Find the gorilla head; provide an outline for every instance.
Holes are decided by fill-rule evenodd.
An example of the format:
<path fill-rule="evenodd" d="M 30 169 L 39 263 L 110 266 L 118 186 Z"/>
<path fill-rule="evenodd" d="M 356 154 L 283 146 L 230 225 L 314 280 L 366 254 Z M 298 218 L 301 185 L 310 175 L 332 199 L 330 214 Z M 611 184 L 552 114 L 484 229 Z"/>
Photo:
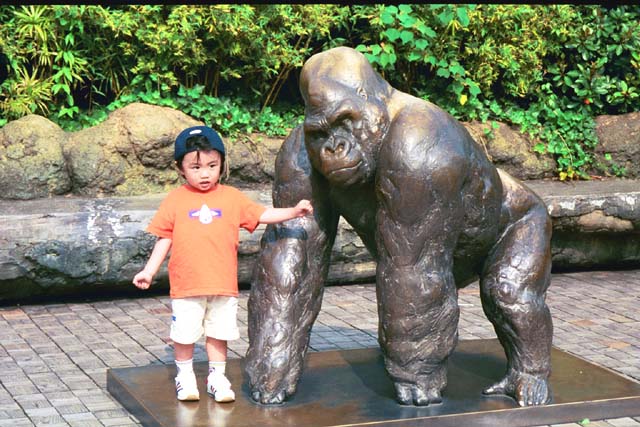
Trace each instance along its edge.
<path fill-rule="evenodd" d="M 356 51 L 346 48 L 336 48 L 331 55 L 318 54 L 307 61 L 302 70 L 300 88 L 306 106 L 304 126 L 305 143 L 312 165 L 335 186 L 347 186 L 371 181 L 375 175 L 377 154 L 390 122 L 387 103 L 394 89 L 375 72 L 363 55 Z"/>

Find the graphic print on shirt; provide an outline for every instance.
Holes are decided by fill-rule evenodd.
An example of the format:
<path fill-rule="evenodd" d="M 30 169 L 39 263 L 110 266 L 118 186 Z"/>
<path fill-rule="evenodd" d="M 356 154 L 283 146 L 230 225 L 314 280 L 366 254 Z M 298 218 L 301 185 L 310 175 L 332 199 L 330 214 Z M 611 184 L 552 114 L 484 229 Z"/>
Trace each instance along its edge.
<path fill-rule="evenodd" d="M 192 210 L 189 211 L 189 218 L 198 218 L 201 223 L 205 225 L 211 223 L 214 218 L 222 217 L 222 211 L 219 209 L 211 209 L 204 203 L 201 208 Z"/>

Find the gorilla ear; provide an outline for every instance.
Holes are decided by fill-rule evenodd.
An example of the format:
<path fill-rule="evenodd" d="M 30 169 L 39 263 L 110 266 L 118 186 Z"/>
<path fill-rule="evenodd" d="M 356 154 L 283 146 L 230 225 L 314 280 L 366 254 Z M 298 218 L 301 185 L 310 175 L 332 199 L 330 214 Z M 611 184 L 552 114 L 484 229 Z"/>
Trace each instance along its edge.
<path fill-rule="evenodd" d="M 364 88 L 364 87 L 361 86 L 357 88 L 356 93 L 360 96 L 365 100 L 367 100 L 368 97 L 366 92 Z"/>

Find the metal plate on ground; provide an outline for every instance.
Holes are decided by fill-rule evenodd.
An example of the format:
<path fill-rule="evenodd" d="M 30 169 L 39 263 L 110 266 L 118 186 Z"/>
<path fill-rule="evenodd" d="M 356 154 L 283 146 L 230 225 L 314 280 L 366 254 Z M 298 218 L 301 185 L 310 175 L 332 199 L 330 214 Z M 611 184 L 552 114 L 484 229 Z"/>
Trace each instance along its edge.
<path fill-rule="evenodd" d="M 176 427 L 199 426 L 233 427 L 272 426 L 319 427 L 356 426 L 449 427 L 465 425 L 482 426 L 530 426 L 574 422 L 587 418 L 592 420 L 640 415 L 640 384 L 615 373 L 554 348 L 552 352 L 552 367 L 551 384 L 555 400 L 551 405 L 521 408 L 510 398 L 503 396 L 482 396 L 482 390 L 502 378 L 507 362 L 498 340 L 466 340 L 460 342 L 449 361 L 448 384 L 443 395 L 443 403 L 426 407 L 402 406 L 395 401 L 393 384 L 386 374 L 380 350 L 376 348 L 308 353 L 305 368 L 295 396 L 282 405 L 265 406 L 254 403 L 250 397 L 242 359 L 228 360 L 227 374 L 236 391 L 237 401 L 220 405 L 206 394 L 204 386 L 207 369 L 207 362 L 194 363 L 201 395 L 199 402 L 180 402 L 176 400 L 174 383 L 175 365 L 156 365 L 132 368 L 116 368 L 107 370 L 107 385 L 109 392 L 145 426 L 166 426 Z"/>

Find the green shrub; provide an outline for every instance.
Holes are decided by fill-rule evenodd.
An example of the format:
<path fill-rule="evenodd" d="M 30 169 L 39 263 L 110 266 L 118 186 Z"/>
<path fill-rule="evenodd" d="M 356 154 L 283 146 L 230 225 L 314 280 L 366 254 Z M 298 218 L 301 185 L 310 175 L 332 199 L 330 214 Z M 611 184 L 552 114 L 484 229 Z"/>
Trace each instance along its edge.
<path fill-rule="evenodd" d="M 128 94 L 156 91 L 164 97 L 175 95 L 180 86 L 189 88 L 199 85 L 204 86 L 204 93 L 215 96 L 243 96 L 264 107 L 273 104 L 292 70 L 299 68 L 307 57 L 330 41 L 332 29 L 345 20 L 348 8 L 335 5 L 182 5 L 80 6 L 54 5 L 6 6 L 1 9 L 0 46 L 10 59 L 14 76 L 2 85 L 3 95 L 0 107 L 6 116 L 13 118 L 35 112 L 46 115 L 54 112 L 59 117 L 75 117 L 81 105 L 89 109 Z"/>
<path fill-rule="evenodd" d="M 620 114 L 640 110 L 640 6 L 456 4 L 355 5 L 317 4 L 215 4 L 211 5 L 37 5 L 0 7 L 0 50 L 9 58 L 11 74 L 0 86 L 0 125 L 30 113 L 41 114 L 59 122 L 67 130 L 98 124 L 113 109 L 137 101 L 177 108 L 227 133 L 258 131 L 282 135 L 299 121 L 302 107 L 297 88 L 297 75 L 306 58 L 320 50 L 339 45 L 353 46 L 365 54 L 376 69 L 397 88 L 438 104 L 460 120 L 497 120 L 519 126 L 522 131 L 539 140 L 534 151 L 554 155 L 560 179 L 586 178 L 598 167 L 606 173 L 623 174 L 624 170 L 614 164 L 596 165 L 593 154 L 597 142 L 593 117 L 603 114 Z M 297 102 L 295 109 L 282 102 L 287 96 Z"/>
<path fill-rule="evenodd" d="M 3 92 L 0 108 L 6 116 L 13 119 L 29 113 L 48 114 L 50 110 L 60 117 L 65 116 L 72 117 L 79 112 L 78 101 L 84 96 L 91 105 L 94 95 L 104 93 L 113 77 L 107 73 L 117 71 L 118 57 L 111 47 L 113 37 L 105 29 L 103 25 L 107 12 L 105 8 L 92 6 L 57 6 L 32 5 L 19 7 L 3 7 L 3 24 L 0 28 L 0 48 L 9 58 L 14 75 L 0 87 Z"/>
<path fill-rule="evenodd" d="M 163 97 L 161 93 L 152 88 L 149 92 L 139 92 L 123 95 L 108 105 L 96 108 L 89 113 L 81 113 L 74 118 L 60 117 L 54 119 L 62 128 L 68 131 L 74 131 L 97 125 L 106 119 L 110 112 L 134 102 L 139 102 L 168 107 L 179 110 L 203 122 L 207 125 L 213 127 L 225 135 L 236 135 L 240 133 L 260 132 L 270 136 L 284 136 L 299 123 L 302 113 L 300 106 L 289 108 L 285 111 L 273 108 L 269 106 L 262 108 L 257 104 L 240 103 L 229 98 L 223 97 L 214 97 L 204 93 L 204 87 L 199 84 L 191 88 L 180 86 L 176 96 Z"/>
<path fill-rule="evenodd" d="M 587 178 L 589 171 L 598 166 L 593 163 L 593 150 L 596 144 L 594 117 L 599 114 L 616 114 L 640 110 L 640 72 L 640 8 L 628 6 L 606 8 L 599 6 L 577 6 L 428 4 L 420 5 L 363 6 L 357 12 L 370 20 L 371 28 L 357 47 L 395 86 L 434 102 L 460 119 L 485 121 L 490 118 L 521 126 L 522 130 L 543 141 L 534 148 L 541 153 L 550 153 L 556 158 L 560 179 Z"/>
<path fill-rule="evenodd" d="M 131 6 L 108 11 L 106 25 L 115 34 L 121 58 L 130 65 L 132 76 L 124 78 L 128 83 L 125 92 L 148 91 L 152 88 L 161 93 L 174 93 L 181 85 L 185 87 L 203 86 L 204 93 L 215 96 L 236 96 L 241 94 L 265 106 L 273 103 L 290 72 L 299 67 L 312 51 L 311 43 L 326 39 L 333 25 L 343 18 L 340 7 L 331 5 L 226 5 Z"/>

